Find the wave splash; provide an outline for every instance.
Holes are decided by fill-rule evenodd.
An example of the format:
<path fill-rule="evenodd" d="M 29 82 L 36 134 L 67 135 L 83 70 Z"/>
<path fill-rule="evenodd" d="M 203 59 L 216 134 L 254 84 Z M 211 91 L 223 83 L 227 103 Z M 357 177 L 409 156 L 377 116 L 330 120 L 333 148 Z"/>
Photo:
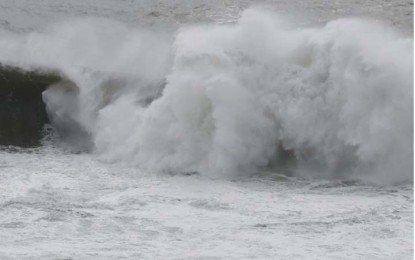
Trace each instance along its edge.
<path fill-rule="evenodd" d="M 42 94 L 52 122 L 68 136 L 67 142 L 87 146 L 104 161 L 131 163 L 151 171 L 192 172 L 214 175 L 244 174 L 266 167 L 295 169 L 296 173 L 310 176 L 371 178 L 376 180 L 398 181 L 412 178 L 413 166 L 413 39 L 400 36 L 384 25 L 372 21 L 357 19 L 343 19 L 330 22 L 322 28 L 302 28 L 274 14 L 249 8 L 236 23 L 228 25 L 199 25 L 183 27 L 173 35 L 132 29 L 114 21 L 91 19 L 74 21 L 53 26 L 43 32 L 20 36 L 1 31 L 0 48 L 0 63 L 29 70 L 38 69 L 57 71 L 67 80 L 52 86 Z"/>

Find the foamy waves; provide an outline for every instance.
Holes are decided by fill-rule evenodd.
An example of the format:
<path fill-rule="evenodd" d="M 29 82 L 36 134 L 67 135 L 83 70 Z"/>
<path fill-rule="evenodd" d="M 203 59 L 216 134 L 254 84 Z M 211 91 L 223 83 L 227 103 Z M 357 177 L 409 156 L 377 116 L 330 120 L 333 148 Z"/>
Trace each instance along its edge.
<path fill-rule="evenodd" d="M 180 173 L 196 172 L 213 175 L 228 175 L 249 173 L 268 167 L 279 169 L 288 167 L 297 173 L 307 176 L 370 178 L 379 181 L 398 181 L 412 178 L 413 170 L 413 39 L 402 37 L 383 24 L 357 19 L 348 19 L 332 21 L 322 28 L 301 28 L 273 14 L 251 9 L 244 12 L 236 25 L 200 25 L 181 28 L 175 35 L 136 30 L 112 21 L 102 20 L 78 20 L 54 26 L 41 33 L 14 35 L 2 31 L 0 42 L 0 62 L 30 70 L 37 68 L 57 71 L 70 81 L 52 87 L 43 94 L 51 119 L 60 128 L 73 127 L 72 136 L 80 135 L 83 144 L 90 142 L 93 150 L 102 160 L 132 164 L 147 170 Z"/>

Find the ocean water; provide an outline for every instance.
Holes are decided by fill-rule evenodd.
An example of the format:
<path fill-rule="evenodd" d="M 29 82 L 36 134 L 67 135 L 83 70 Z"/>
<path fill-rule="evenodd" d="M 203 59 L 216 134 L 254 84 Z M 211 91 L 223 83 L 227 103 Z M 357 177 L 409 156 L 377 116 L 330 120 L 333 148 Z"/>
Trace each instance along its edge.
<path fill-rule="evenodd" d="M 57 73 L 65 80 L 47 88 L 42 97 L 52 124 L 46 128 L 42 147 L 30 149 L 4 147 L 0 148 L 0 258 L 8 259 L 412 259 L 413 250 L 413 1 L 268 1 L 258 2 L 248 1 L 20 1 L 0 1 L 0 63 L 29 71 L 35 70 Z"/>
<path fill-rule="evenodd" d="M 277 175 L 269 176 L 258 175 L 248 178 L 232 180 L 210 179 L 200 176 L 171 175 L 142 172 L 134 168 L 103 164 L 90 155 L 68 154 L 59 150 L 43 148 L 24 152 L 1 152 L 0 166 L 1 174 L 1 223 L 0 258 L 8 259 L 282 259 L 411 259 L 413 252 L 413 188 L 409 185 L 387 187 L 361 184 L 343 181 L 311 181 Z"/>

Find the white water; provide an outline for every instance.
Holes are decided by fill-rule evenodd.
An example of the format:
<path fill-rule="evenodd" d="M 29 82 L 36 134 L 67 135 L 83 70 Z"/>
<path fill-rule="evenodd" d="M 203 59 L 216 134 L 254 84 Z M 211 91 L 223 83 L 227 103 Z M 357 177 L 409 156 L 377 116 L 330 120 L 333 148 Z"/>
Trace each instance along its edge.
<path fill-rule="evenodd" d="M 249 1 L 137 1 L 89 0 L 78 1 L 48 0 L 0 0 L 0 59 L 0 63 L 32 70 L 57 71 L 70 80 L 51 87 L 43 94 L 49 114 L 61 139 L 46 140 L 43 148 L 23 150 L 0 147 L 0 259 L 413 259 L 413 123 L 413 38 L 398 33 L 396 29 L 414 28 L 406 13 L 413 7 L 406 0 L 384 1 L 296 1 L 273 0 L 276 10 L 304 9 L 309 16 L 316 15 L 317 22 L 308 23 L 301 19 L 291 19 L 269 11 L 250 9 L 244 12 L 239 20 L 229 23 Z M 395 24 L 393 29 L 382 22 L 359 18 L 338 19 L 350 15 L 377 17 Z M 206 24 L 180 25 L 189 21 L 216 21 Z M 387 184 L 382 186 L 343 179 L 354 179 Z M 158 28 L 137 26 L 158 23 Z M 403 181 L 399 186 L 389 184 Z M 70 151 L 86 151 L 79 154 Z"/>
<path fill-rule="evenodd" d="M 19 153 L 0 151 L 0 259 L 8 259 L 224 259 L 413 259 L 413 190 L 411 185 L 392 187 L 380 187 L 341 182 L 310 182 L 293 178 L 282 178 L 274 180 L 263 175 L 232 181 L 220 179 L 213 180 L 202 176 L 191 176 L 145 173 L 133 168 L 104 164 L 97 161 L 94 156 L 69 154 L 56 149 L 43 148 Z"/>
<path fill-rule="evenodd" d="M 295 159 L 293 169 L 296 173 L 308 176 L 324 176 L 369 178 L 376 181 L 401 181 L 412 177 L 413 168 L 413 40 L 400 35 L 380 22 L 358 19 L 342 19 L 333 21 L 320 28 L 303 28 L 285 18 L 259 9 L 248 9 L 234 25 L 204 25 L 184 26 L 173 35 L 133 29 L 115 21 L 100 19 L 84 19 L 68 21 L 47 28 L 44 32 L 16 35 L 4 32 L 0 42 L 0 59 L 2 63 L 28 69 L 56 70 L 74 83 L 80 91 L 72 91 L 56 85 L 43 95 L 53 122 L 62 129 L 74 124 L 80 133 L 70 133 L 76 137 L 66 139 L 76 143 L 92 143 L 93 152 L 106 161 L 132 164 L 151 171 L 182 173 L 195 172 L 217 176 L 250 173 L 271 165 L 279 169 L 288 163 L 279 155 L 288 149 Z M 87 135 L 92 140 L 84 141 Z"/>

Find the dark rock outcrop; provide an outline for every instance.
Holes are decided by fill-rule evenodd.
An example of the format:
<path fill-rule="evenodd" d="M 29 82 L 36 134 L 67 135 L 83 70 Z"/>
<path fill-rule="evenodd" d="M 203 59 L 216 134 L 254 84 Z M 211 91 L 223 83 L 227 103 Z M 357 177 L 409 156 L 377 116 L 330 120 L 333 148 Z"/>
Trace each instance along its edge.
<path fill-rule="evenodd" d="M 48 86 L 61 80 L 60 76 L 56 73 L 48 73 L 36 71 L 27 72 L 19 69 L 0 65 L 0 145 L 11 145 L 25 147 L 29 147 L 38 146 L 42 137 L 42 133 L 43 127 L 48 121 L 44 103 L 42 99 L 42 93 Z"/>

